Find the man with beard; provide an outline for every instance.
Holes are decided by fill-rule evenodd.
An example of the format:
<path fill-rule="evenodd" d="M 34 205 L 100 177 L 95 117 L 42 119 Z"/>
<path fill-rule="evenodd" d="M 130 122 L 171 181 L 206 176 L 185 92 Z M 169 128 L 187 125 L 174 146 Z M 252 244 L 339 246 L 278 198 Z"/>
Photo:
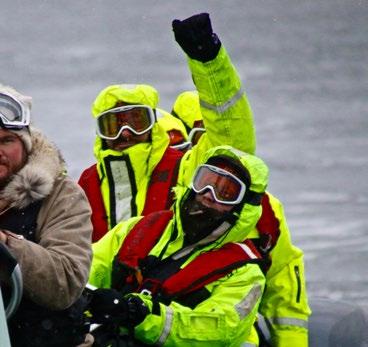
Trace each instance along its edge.
<path fill-rule="evenodd" d="M 65 164 L 58 149 L 38 130 L 30 126 L 31 99 L 21 94 L 12 88 L 0 85 L 0 242 L 6 245 L 19 264 L 23 276 L 24 294 L 18 310 L 8 322 L 12 347 L 25 346 L 75 346 L 83 341 L 86 333 L 85 328 L 79 320 L 83 318 L 83 310 L 77 310 L 77 305 L 70 307 L 80 296 L 86 284 L 91 260 L 91 235 L 90 208 L 82 189 L 65 174 Z M 2 284 L 1 288 L 7 297 L 8 291 Z"/>
<path fill-rule="evenodd" d="M 95 321 L 106 325 L 111 322 L 127 329 L 128 333 L 123 339 L 135 338 L 136 345 L 199 346 L 238 346 L 247 339 L 254 322 L 264 286 L 264 277 L 259 265 L 261 257 L 251 241 L 242 242 L 258 221 L 262 211 L 260 203 L 267 185 L 268 169 L 261 159 L 226 146 L 211 148 L 205 155 L 203 163 L 197 168 L 190 185 L 176 187 L 176 199 L 174 211 L 158 211 L 143 217 L 135 217 L 120 223 L 92 246 L 94 253 L 89 283 L 99 288 L 93 292 L 90 310 Z M 96 330 L 95 337 L 99 342 L 99 334 Z"/>

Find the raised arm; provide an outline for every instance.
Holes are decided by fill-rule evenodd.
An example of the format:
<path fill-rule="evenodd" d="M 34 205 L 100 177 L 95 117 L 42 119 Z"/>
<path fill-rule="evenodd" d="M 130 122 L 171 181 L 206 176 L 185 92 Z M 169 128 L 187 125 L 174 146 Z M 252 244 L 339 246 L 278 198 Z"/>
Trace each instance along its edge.
<path fill-rule="evenodd" d="M 242 88 L 241 80 L 225 48 L 213 30 L 208 13 L 201 13 L 188 18 L 182 21 L 175 19 L 172 24 L 176 40 L 188 57 L 188 62 L 192 77 L 199 94 L 201 110 L 209 142 L 208 146 L 214 146 L 227 144 L 246 152 L 254 154 L 256 145 L 256 139 L 252 112 L 245 93 Z"/>

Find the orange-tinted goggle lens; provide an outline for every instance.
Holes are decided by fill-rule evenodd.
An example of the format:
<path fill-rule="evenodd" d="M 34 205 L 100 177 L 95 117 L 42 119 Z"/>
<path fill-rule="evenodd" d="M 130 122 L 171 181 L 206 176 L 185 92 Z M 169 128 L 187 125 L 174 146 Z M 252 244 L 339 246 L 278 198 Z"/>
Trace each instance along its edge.
<path fill-rule="evenodd" d="M 227 171 L 211 165 L 204 164 L 199 167 L 196 172 L 192 184 L 193 190 L 197 193 L 201 193 L 208 189 L 212 192 L 214 198 L 217 202 L 225 204 L 236 204 L 242 201 L 246 190 L 246 187 L 244 183 L 234 175 L 228 172 Z"/>
<path fill-rule="evenodd" d="M 115 108 L 107 111 L 98 116 L 97 121 L 97 134 L 103 138 L 113 140 L 119 137 L 122 130 L 126 128 L 137 135 L 142 135 L 152 128 L 155 121 L 154 112 L 150 107 L 138 105 L 129 105 Z"/>

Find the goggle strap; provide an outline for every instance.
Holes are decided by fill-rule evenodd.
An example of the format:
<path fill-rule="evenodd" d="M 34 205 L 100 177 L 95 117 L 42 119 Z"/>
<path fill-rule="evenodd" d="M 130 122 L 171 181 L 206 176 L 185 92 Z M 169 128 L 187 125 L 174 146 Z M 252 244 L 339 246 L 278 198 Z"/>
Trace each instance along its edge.
<path fill-rule="evenodd" d="M 264 195 L 264 193 L 260 193 L 249 190 L 246 193 L 245 198 L 245 202 L 251 205 L 256 206 L 260 205 L 263 197 Z"/>
<path fill-rule="evenodd" d="M 154 123 L 157 122 L 157 112 L 156 108 L 151 108 L 153 112 L 154 118 Z"/>

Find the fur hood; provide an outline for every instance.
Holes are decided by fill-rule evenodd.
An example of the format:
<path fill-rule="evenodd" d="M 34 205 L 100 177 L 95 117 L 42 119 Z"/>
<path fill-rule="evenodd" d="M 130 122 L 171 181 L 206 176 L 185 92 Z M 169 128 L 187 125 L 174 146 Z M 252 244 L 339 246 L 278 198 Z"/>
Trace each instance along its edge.
<path fill-rule="evenodd" d="M 27 164 L 16 174 L 13 177 L 4 189 L 0 193 L 0 199 L 8 202 L 12 207 L 19 208 L 23 208 L 34 202 L 42 199 L 50 194 L 54 185 L 55 181 L 65 170 L 65 162 L 56 146 L 52 143 L 39 130 L 30 127 L 32 143 L 32 149 L 28 157 Z"/>

